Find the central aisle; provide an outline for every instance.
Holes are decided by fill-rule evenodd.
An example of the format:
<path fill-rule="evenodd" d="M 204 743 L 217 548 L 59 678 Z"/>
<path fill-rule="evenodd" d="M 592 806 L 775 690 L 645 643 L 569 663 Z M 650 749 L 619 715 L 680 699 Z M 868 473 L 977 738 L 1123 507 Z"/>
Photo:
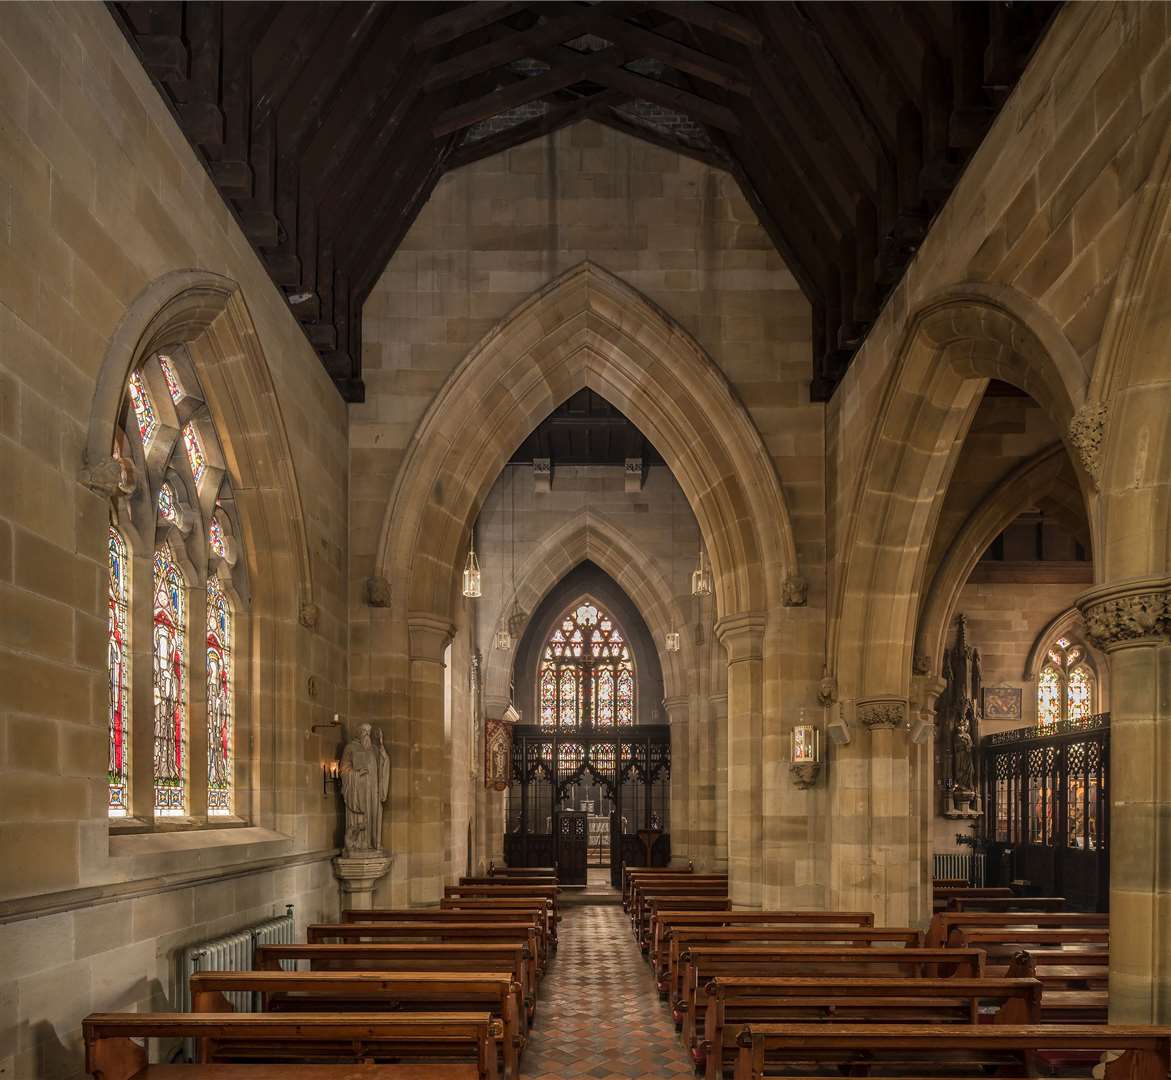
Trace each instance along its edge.
<path fill-rule="evenodd" d="M 536 1023 L 522 1061 L 521 1076 L 535 1080 L 561 1080 L 576 1077 L 617 1080 L 682 1076 L 692 1073 L 665 1004 L 659 1000 L 649 968 L 635 944 L 627 918 L 618 904 L 566 905 L 559 933 L 560 944 L 541 987 L 541 999 Z"/>

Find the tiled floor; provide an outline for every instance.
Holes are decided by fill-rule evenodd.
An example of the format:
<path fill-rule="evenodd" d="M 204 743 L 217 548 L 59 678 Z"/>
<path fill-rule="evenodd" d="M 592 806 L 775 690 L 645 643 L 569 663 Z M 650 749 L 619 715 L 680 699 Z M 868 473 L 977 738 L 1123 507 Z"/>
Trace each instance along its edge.
<path fill-rule="evenodd" d="M 677 1037 L 666 1004 L 659 1000 L 648 966 L 633 939 L 628 920 L 619 904 L 591 904 L 566 908 L 560 931 L 560 944 L 541 987 L 535 1027 L 522 1061 L 522 1076 L 534 1080 L 560 1080 L 579 1077 L 616 1080 L 683 1077 L 692 1071 Z"/>

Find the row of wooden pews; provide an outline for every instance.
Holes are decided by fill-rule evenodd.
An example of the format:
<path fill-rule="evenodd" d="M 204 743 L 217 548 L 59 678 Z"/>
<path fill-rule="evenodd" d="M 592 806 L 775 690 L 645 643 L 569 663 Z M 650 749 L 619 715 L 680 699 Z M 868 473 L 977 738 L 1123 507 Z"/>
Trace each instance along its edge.
<path fill-rule="evenodd" d="M 459 1080 L 515 1080 L 538 1008 L 540 983 L 558 941 L 559 891 L 555 874 L 531 871 L 465 879 L 447 889 L 438 909 L 344 910 L 338 922 L 309 925 L 304 943 L 258 946 L 252 971 L 199 972 L 191 977 L 191 1013 L 93 1014 L 83 1022 L 87 1070 L 97 1080 Z M 149 1065 L 149 1040 L 191 1040 L 196 1052 L 194 1064 Z M 239 1011 L 232 1002 L 251 1001 L 252 1011 Z"/>
<path fill-rule="evenodd" d="M 634 936 L 647 954 L 659 993 L 668 999 L 685 1048 L 708 1080 L 734 1075 L 737 1080 L 759 1080 L 765 1076 L 838 1077 L 842 1075 L 975 1078 L 992 1074 L 1086 1076 L 1106 1051 L 1122 1055 L 1104 1068 L 1106 1079 L 1140 1074 L 1153 1080 L 1167 1080 L 1171 1059 L 1171 1029 L 1107 1026 L 1105 986 L 1108 963 L 1107 917 L 1066 911 L 1061 898 L 1047 898 L 1030 910 L 1027 898 L 993 895 L 950 882 L 929 928 L 875 928 L 871 912 L 733 911 L 720 876 L 696 874 L 691 866 L 665 870 L 630 869 L 624 873 L 623 896 Z"/>

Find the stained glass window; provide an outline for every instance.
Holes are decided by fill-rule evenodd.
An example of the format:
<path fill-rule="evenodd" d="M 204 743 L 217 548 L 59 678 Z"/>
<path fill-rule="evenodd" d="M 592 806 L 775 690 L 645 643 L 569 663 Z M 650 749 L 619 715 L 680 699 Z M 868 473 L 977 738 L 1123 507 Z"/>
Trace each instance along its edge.
<path fill-rule="evenodd" d="M 160 354 L 157 359 L 169 392 L 174 403 L 178 404 L 185 396 L 185 392 L 181 382 L 169 357 Z"/>
<path fill-rule="evenodd" d="M 215 575 L 209 577 L 207 587 L 207 703 L 208 743 L 208 815 L 226 815 L 232 813 L 232 748 L 233 730 L 231 645 L 232 623 L 231 605 Z"/>
<path fill-rule="evenodd" d="M 226 548 L 222 526 L 218 519 L 213 517 L 210 521 L 208 535 L 209 545 L 211 550 L 222 558 L 226 557 Z"/>
<path fill-rule="evenodd" d="M 1065 637 L 1059 637 L 1047 651 L 1047 661 L 1038 680 L 1038 724 L 1049 724 L 1064 719 L 1073 720 L 1092 715 L 1095 709 L 1096 697 L 1096 677 L 1086 658 L 1086 647 Z"/>
<path fill-rule="evenodd" d="M 543 726 L 564 728 L 629 726 L 635 723 L 635 683 L 629 646 L 615 621 L 592 600 L 578 602 L 557 624 L 546 641 L 538 678 L 538 715 Z"/>
<path fill-rule="evenodd" d="M 199 434 L 192 423 L 189 422 L 182 427 L 182 436 L 192 473 L 196 484 L 200 483 L 207 470 L 207 461 Z"/>
<path fill-rule="evenodd" d="M 186 810 L 185 790 L 186 724 L 186 664 L 185 641 L 186 582 L 169 549 L 163 548 L 155 553 L 154 562 L 153 674 L 155 711 L 154 758 L 155 816 L 182 816 Z"/>
<path fill-rule="evenodd" d="M 128 739 L 130 712 L 129 652 L 129 562 L 126 544 L 120 533 L 111 526 L 108 541 L 109 580 L 108 597 L 108 661 L 109 695 L 108 813 L 110 817 L 123 817 L 129 813 L 128 790 Z"/>
<path fill-rule="evenodd" d="M 152 402 L 141 377 L 141 372 L 137 371 L 130 376 L 128 384 L 128 390 L 141 438 L 144 445 L 148 443 L 155 433 L 158 427 L 158 419 Z"/>
<path fill-rule="evenodd" d="M 176 496 L 170 483 L 165 482 L 160 486 L 158 501 L 158 510 L 161 517 L 173 523 L 178 522 L 178 513 Z"/>

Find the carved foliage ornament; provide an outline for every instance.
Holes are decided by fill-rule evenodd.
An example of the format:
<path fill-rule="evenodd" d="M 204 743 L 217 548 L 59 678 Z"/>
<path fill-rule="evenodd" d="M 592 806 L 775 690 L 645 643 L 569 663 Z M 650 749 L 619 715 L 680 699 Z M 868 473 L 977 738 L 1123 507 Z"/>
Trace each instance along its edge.
<path fill-rule="evenodd" d="M 857 721 L 868 730 L 893 729 L 904 726 L 906 722 L 907 706 L 905 701 L 898 699 L 872 699 L 858 701 L 856 709 Z"/>
<path fill-rule="evenodd" d="M 1122 590 L 1114 589 L 1111 594 L 1100 598 L 1092 593 L 1078 601 L 1084 617 L 1087 634 L 1096 646 L 1106 649 L 1168 636 L 1171 632 L 1171 582 L 1162 580 L 1147 580 Z"/>
<path fill-rule="evenodd" d="M 1083 468 L 1097 486 L 1100 482 L 1101 462 L 1101 453 L 1107 415 L 1106 403 L 1092 402 L 1085 404 L 1077 410 L 1070 422 L 1069 429 L 1069 439 L 1076 450 Z"/>

